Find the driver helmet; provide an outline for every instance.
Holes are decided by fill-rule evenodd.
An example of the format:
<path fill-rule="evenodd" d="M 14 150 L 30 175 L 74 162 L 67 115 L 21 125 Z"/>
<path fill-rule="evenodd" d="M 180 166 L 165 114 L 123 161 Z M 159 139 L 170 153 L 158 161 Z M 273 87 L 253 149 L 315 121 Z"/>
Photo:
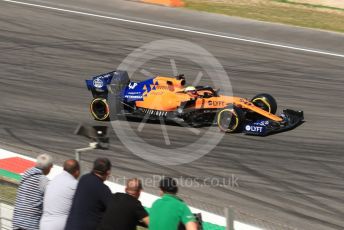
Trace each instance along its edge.
<path fill-rule="evenodd" d="M 195 87 L 193 86 L 189 86 L 184 89 L 184 90 L 186 93 L 197 94 L 197 91 Z"/>

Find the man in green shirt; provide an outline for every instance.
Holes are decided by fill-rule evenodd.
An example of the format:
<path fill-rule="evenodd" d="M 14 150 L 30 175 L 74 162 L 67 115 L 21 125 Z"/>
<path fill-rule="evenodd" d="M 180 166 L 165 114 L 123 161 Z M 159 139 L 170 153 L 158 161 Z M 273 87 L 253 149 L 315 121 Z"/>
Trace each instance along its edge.
<path fill-rule="evenodd" d="M 150 217 L 149 230 L 178 230 L 179 224 L 184 224 L 186 230 L 197 230 L 197 226 L 195 218 L 186 204 L 179 198 L 176 195 L 178 191 L 178 188 L 175 180 L 169 177 L 164 177 L 160 182 L 160 187 L 162 198 L 154 202 L 150 210 L 149 215 Z"/>

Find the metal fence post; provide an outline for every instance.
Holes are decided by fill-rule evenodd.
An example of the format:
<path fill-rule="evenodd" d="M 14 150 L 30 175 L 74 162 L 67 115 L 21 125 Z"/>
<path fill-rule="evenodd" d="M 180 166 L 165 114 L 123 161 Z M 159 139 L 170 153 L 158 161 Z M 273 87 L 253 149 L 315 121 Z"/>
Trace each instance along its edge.
<path fill-rule="evenodd" d="M 235 230 L 234 227 L 234 210 L 232 208 L 226 207 L 224 211 L 225 212 L 226 224 L 226 230 Z"/>
<path fill-rule="evenodd" d="M 77 160 L 79 162 L 80 166 L 80 175 L 82 175 L 81 163 L 81 159 L 80 154 L 82 152 L 93 150 L 97 148 L 97 144 L 99 143 L 94 142 L 92 143 L 90 143 L 89 147 L 79 149 L 75 149 L 75 160 Z"/>
<path fill-rule="evenodd" d="M 2 229 L 2 203 L 0 203 L 0 229 Z"/>

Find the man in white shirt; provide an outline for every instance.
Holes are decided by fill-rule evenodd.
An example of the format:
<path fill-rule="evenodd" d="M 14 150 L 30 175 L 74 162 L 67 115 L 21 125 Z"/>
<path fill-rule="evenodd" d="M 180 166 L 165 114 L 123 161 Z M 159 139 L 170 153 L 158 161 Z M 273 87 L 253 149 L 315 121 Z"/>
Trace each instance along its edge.
<path fill-rule="evenodd" d="M 43 214 L 40 223 L 40 230 L 64 230 L 71 206 L 76 189 L 77 185 L 77 179 L 80 175 L 80 167 L 78 161 L 71 159 L 64 162 L 64 171 L 60 174 L 53 178 L 49 183 L 46 189 L 44 197 L 43 210 Z"/>

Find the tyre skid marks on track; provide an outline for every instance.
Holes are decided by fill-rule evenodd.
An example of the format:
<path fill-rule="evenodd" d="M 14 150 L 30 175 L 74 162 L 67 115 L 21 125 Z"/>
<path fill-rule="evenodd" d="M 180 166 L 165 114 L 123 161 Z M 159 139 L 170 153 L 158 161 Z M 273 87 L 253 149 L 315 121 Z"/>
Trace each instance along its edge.
<path fill-rule="evenodd" d="M 236 156 L 232 156 L 231 161 L 236 163 L 237 166 L 242 169 L 250 175 L 258 176 L 257 177 L 269 182 L 273 185 L 274 183 L 278 188 L 282 188 L 295 194 L 299 194 L 299 198 L 307 202 L 300 204 L 297 200 L 291 200 L 282 196 L 284 195 L 282 193 L 281 196 L 271 194 L 268 196 L 272 196 L 276 198 L 275 200 L 281 201 L 280 205 L 265 201 L 258 198 L 254 198 L 249 194 L 244 194 L 234 190 L 217 187 L 218 191 L 229 193 L 241 198 L 246 199 L 252 200 L 253 202 L 262 204 L 263 206 L 267 206 L 296 216 L 300 215 L 313 220 L 319 223 L 336 228 L 338 228 L 340 225 L 326 221 L 310 215 L 296 211 L 291 211 L 288 207 L 284 207 L 284 204 L 291 204 L 304 210 L 311 210 L 319 214 L 320 216 L 325 214 L 331 216 L 335 215 L 339 217 L 343 216 L 343 211 L 329 206 L 325 203 L 319 201 L 304 194 L 299 191 L 305 191 L 314 195 L 321 197 L 325 197 L 329 198 L 333 200 L 335 198 L 329 196 L 325 193 L 318 192 L 309 188 L 303 187 L 294 183 L 289 182 L 285 181 L 281 181 L 277 180 L 272 177 L 250 167 L 240 161 L 241 159 L 235 160 Z M 196 169 L 200 172 L 205 172 L 209 174 L 209 171 L 205 170 L 201 168 Z M 315 208 L 312 204 L 313 204 L 319 208 Z M 217 177 L 213 173 L 212 176 Z M 225 157 L 218 157 L 222 159 Z M 339 200 L 337 203 L 341 203 Z"/>
<path fill-rule="evenodd" d="M 318 54 L 344 58 L 344 54 L 340 54 L 324 51 L 304 48 L 293 46 L 257 40 L 232 36 L 222 35 L 223 34 L 204 32 L 190 29 L 186 29 L 177 27 L 168 26 L 145 22 L 121 18 L 102 15 L 98 14 L 90 13 L 74 10 L 72 10 L 55 7 L 31 3 L 12 0 L 2 0 L 0 1 L 16 4 L 23 5 L 57 11 L 81 15 L 99 18 L 112 20 L 141 25 L 153 27 L 178 31 L 197 34 L 202 35 L 215 37 L 233 40 L 262 45 L 280 48 L 290 49 L 293 50 Z"/>
<path fill-rule="evenodd" d="M 295 200 L 291 200 L 283 197 L 284 196 L 278 196 L 270 194 L 268 195 L 279 199 L 279 204 L 274 203 L 254 197 L 249 194 L 245 193 L 241 193 L 237 191 L 221 187 L 217 187 L 216 189 L 218 193 L 220 191 L 226 194 L 231 194 L 246 200 L 250 200 L 256 204 L 260 204 L 263 207 L 269 207 L 282 212 L 297 216 L 301 216 L 309 220 L 316 222 L 325 226 L 332 227 L 338 229 L 340 229 L 341 226 L 337 224 L 324 220 L 318 218 L 314 216 L 294 210 L 292 210 L 284 205 L 287 204 L 292 204 L 296 207 L 298 207 L 304 210 L 308 210 L 310 209 L 314 212 L 318 213 L 321 215 L 325 215 L 331 216 L 335 213 L 320 209 L 325 204 L 318 202 L 318 205 L 320 208 L 315 208 L 311 205 L 301 204 Z M 273 184 L 277 184 L 281 187 L 291 190 L 295 193 L 299 194 L 303 200 L 312 202 L 315 199 L 310 198 L 291 188 L 289 185 L 295 185 L 289 182 L 287 186 L 283 185 L 287 182 L 281 182 L 277 181 L 266 175 L 259 173 L 259 171 L 253 170 L 237 161 L 237 164 L 240 164 L 248 172 L 252 172 L 249 174 L 256 175 L 260 175 L 259 179 L 260 178 L 264 178 L 263 179 L 273 183 Z M 336 214 L 341 218 L 342 214 Z M 205 196 L 209 193 L 204 193 Z M 202 192 L 200 189 L 198 192 Z"/>

